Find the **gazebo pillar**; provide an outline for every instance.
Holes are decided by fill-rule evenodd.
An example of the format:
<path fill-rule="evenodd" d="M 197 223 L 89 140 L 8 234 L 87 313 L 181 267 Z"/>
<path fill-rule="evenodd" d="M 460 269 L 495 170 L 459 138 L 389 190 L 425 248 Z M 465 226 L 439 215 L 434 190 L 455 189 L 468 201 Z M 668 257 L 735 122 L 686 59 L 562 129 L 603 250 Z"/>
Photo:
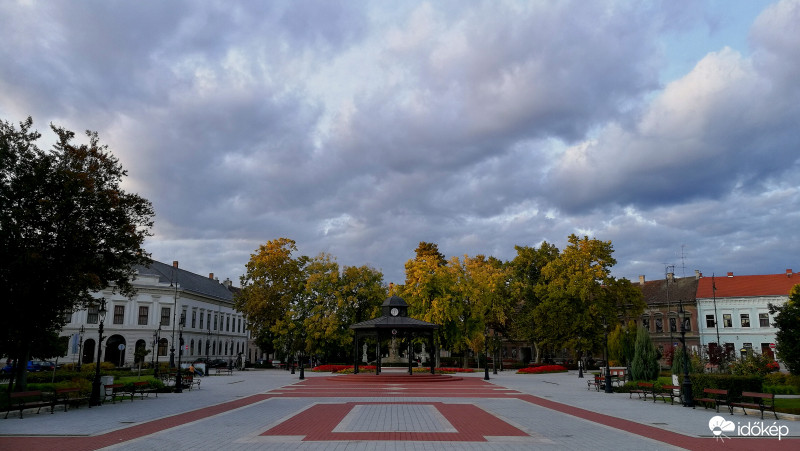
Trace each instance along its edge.
<path fill-rule="evenodd" d="M 410 334 L 407 338 L 408 341 L 407 346 L 407 350 L 408 370 L 408 374 L 411 375 L 413 374 L 412 360 L 413 354 L 413 350 L 412 337 Z"/>
<path fill-rule="evenodd" d="M 354 374 L 358 374 L 359 372 L 358 351 L 359 333 L 357 332 L 355 333 L 354 342 L 354 353 L 353 351 L 354 359 Z"/>

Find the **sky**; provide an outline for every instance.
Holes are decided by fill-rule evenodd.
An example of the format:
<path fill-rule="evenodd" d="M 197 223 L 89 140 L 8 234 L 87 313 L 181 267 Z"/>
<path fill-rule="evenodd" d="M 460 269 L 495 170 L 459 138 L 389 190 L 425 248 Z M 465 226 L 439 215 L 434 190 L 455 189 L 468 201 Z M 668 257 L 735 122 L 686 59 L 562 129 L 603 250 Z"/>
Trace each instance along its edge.
<path fill-rule="evenodd" d="M 55 141 L 50 122 L 75 131 L 94 130 L 129 172 L 123 186 L 152 201 L 156 214 L 153 234 L 144 245 L 154 259 L 238 283 L 252 252 L 268 241 L 283 237 L 295 240 L 301 255 L 332 254 L 341 266 L 369 265 L 383 272 L 385 282 L 404 282 L 404 265 L 421 241 L 436 243 L 446 257 L 483 254 L 511 261 L 515 245 L 538 247 L 544 240 L 563 250 L 570 233 L 612 242 L 617 263 L 611 271 L 615 277 L 660 279 L 670 270 L 677 275 L 773 274 L 800 267 L 800 0 L 498 1 L 280 1 L 258 2 L 204 1 L 1 1 L 0 9 L 0 119 L 17 123 L 31 116 L 46 148 Z"/>

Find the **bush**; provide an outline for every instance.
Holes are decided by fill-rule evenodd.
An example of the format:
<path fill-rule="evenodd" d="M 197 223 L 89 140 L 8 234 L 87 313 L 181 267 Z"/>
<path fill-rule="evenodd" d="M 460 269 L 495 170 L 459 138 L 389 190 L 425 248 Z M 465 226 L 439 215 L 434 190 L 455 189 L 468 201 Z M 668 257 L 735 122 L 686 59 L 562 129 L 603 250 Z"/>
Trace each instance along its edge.
<path fill-rule="evenodd" d="M 759 376 L 739 376 L 724 374 L 695 373 L 690 375 L 692 384 L 692 390 L 694 398 L 704 397 L 703 392 L 703 388 L 711 388 L 728 390 L 729 396 L 735 398 L 740 396 L 743 391 L 762 392 L 762 378 Z M 683 381 L 683 375 L 679 375 L 680 384 L 682 385 Z"/>
<path fill-rule="evenodd" d="M 638 327 L 637 332 L 635 346 L 635 354 L 631 366 L 632 376 L 633 380 L 639 381 L 648 380 L 652 380 L 658 377 L 660 369 L 655 348 L 652 342 L 648 331 L 642 327 Z"/>
<path fill-rule="evenodd" d="M 735 361 L 730 364 L 730 372 L 734 375 L 753 375 L 764 376 L 769 373 L 778 371 L 779 368 L 776 361 L 764 354 L 757 354 L 750 352 L 744 359 Z"/>
<path fill-rule="evenodd" d="M 566 368 L 560 365 L 544 365 L 540 366 L 532 366 L 518 370 L 516 374 L 535 374 L 556 373 L 567 372 Z"/>

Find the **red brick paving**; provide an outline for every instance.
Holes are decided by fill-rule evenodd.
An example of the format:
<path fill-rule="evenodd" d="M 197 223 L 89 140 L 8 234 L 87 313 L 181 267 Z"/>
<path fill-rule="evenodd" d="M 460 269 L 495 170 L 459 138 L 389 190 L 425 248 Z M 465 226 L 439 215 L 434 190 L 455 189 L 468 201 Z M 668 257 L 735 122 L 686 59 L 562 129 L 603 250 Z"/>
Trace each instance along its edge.
<path fill-rule="evenodd" d="M 334 429 L 356 405 L 377 404 L 389 405 L 397 403 L 366 403 L 348 402 L 340 404 L 317 404 L 261 434 L 263 436 L 304 436 L 303 441 L 335 441 L 368 440 L 380 441 L 389 440 L 436 441 L 456 441 L 485 442 L 487 436 L 528 436 L 528 434 L 473 405 L 463 404 L 449 404 L 438 402 L 414 402 L 405 404 L 432 405 L 447 419 L 457 432 L 415 432 L 411 431 L 395 432 L 333 432 Z"/>
<path fill-rule="evenodd" d="M 381 384 L 378 379 L 373 383 L 350 387 L 327 378 L 311 378 L 301 383 L 275 390 L 269 394 L 253 396 L 133 426 L 92 437 L 3 437 L 0 447 L 4 449 L 23 449 L 30 451 L 61 449 L 80 451 L 97 449 L 142 437 L 171 428 L 199 420 L 273 397 L 305 398 L 310 397 L 341 397 L 356 398 L 365 397 L 488 398 L 516 398 L 542 407 L 682 448 L 697 450 L 713 449 L 746 450 L 757 448 L 767 448 L 771 451 L 800 449 L 800 438 L 771 439 L 767 438 L 727 438 L 722 443 L 712 438 L 697 438 L 567 405 L 510 390 L 499 390 L 497 386 L 485 382 L 477 378 L 466 378 L 448 383 L 400 383 L 396 385 Z M 381 440 L 433 440 L 429 438 L 410 438 L 424 433 L 387 433 Z M 472 430 L 481 426 L 469 417 L 457 421 L 459 431 Z M 330 408 L 338 414 L 346 415 L 340 404 L 335 404 Z M 483 441 L 486 434 L 475 437 L 474 441 Z M 320 434 L 329 434 L 335 425 Z M 345 440 L 363 440 L 363 438 L 343 438 Z M 487 435 L 497 435 L 495 430 Z M 466 408 L 462 403 L 457 409 Z"/>

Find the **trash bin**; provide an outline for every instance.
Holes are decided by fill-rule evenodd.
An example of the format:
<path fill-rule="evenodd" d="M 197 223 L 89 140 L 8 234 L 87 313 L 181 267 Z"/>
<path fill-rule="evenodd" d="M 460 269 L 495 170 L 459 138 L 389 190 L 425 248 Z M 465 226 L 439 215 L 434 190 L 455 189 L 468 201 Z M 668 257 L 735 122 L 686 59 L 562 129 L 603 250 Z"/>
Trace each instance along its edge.
<path fill-rule="evenodd" d="M 108 396 L 112 395 L 112 390 L 114 389 L 107 389 L 110 391 L 105 391 L 105 386 L 114 384 L 114 376 L 101 376 L 100 381 L 101 379 L 101 388 L 102 388 L 101 392 L 106 396 Z"/>

